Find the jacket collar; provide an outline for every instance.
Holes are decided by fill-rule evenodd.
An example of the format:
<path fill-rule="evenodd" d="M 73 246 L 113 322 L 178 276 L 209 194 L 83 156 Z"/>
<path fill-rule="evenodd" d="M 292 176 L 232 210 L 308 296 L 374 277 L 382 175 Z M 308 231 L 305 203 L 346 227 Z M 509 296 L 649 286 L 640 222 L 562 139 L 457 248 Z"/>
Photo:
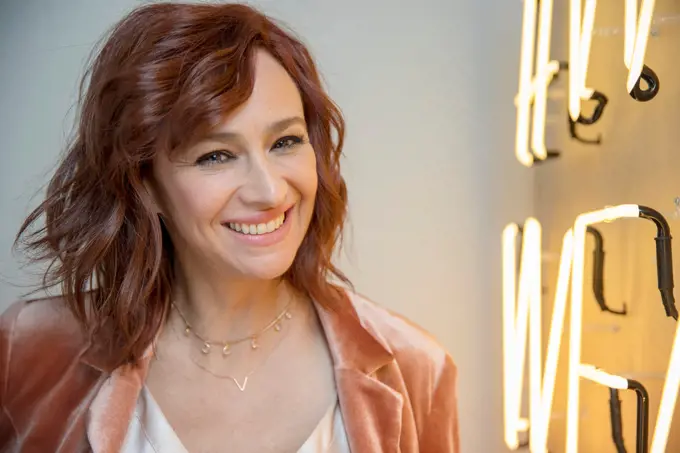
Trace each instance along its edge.
<path fill-rule="evenodd" d="M 365 318 L 360 316 L 358 307 L 367 303 L 348 291 L 340 306 L 329 309 L 316 305 L 319 318 L 323 327 L 334 362 L 337 392 L 350 445 L 352 451 L 395 453 L 399 451 L 402 418 L 403 398 L 401 394 L 381 381 L 378 377 L 382 369 L 394 361 L 394 356 L 388 344 L 375 327 Z"/>
<path fill-rule="evenodd" d="M 336 369 L 353 369 L 363 374 L 369 375 L 393 361 L 394 357 L 388 344 L 371 325 L 367 325 L 365 320 L 362 320 L 358 312 L 353 295 L 346 292 L 337 305 L 329 308 L 323 306 L 315 301 L 314 304 L 332 354 Z"/>
<path fill-rule="evenodd" d="M 403 400 L 402 395 L 379 379 L 380 370 L 394 361 L 394 356 L 388 344 L 375 327 L 361 316 L 357 306 L 366 302 L 357 302 L 358 297 L 347 291 L 338 306 L 327 308 L 314 301 L 317 313 L 324 331 L 333 360 L 338 396 L 348 437 L 352 451 L 395 453 L 399 451 Z M 125 366 L 113 369 L 110 355 L 103 349 L 91 345 L 83 353 L 81 360 L 88 365 L 109 375 L 90 411 L 90 428 L 88 434 L 95 453 L 116 452 L 124 440 L 125 431 L 148 371 L 149 361 L 147 356 L 138 367 Z"/>

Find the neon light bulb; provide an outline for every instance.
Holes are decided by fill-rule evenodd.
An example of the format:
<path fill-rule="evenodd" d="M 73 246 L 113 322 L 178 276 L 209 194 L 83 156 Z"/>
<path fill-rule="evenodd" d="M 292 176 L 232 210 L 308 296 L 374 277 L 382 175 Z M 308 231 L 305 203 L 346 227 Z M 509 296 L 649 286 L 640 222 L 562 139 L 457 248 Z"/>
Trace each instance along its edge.
<path fill-rule="evenodd" d="M 519 447 L 518 432 L 525 431 L 531 426 L 530 447 L 532 453 L 547 453 L 547 434 L 554 393 L 555 379 L 565 315 L 572 254 L 572 235 L 571 230 L 564 236 L 547 353 L 545 375 L 542 377 L 541 342 L 541 226 L 535 219 L 529 218 L 525 224 L 522 242 L 522 249 L 518 292 L 516 282 L 516 241 L 519 229 L 515 224 L 508 225 L 503 231 L 503 318 L 504 386 L 504 429 L 506 446 L 513 450 Z M 530 422 L 527 427 L 526 420 L 521 418 L 521 401 L 527 337 L 527 326 L 529 330 L 529 394 Z"/>
<path fill-rule="evenodd" d="M 535 260 L 530 256 L 536 247 L 532 247 L 532 242 L 538 240 L 540 245 L 540 228 L 537 221 L 529 219 L 525 227 L 523 238 L 523 249 L 520 267 L 519 293 L 516 292 L 516 239 L 518 232 L 518 226 L 513 224 L 507 226 L 503 233 L 503 311 L 504 363 L 504 403 L 505 425 L 505 441 L 509 448 L 514 449 L 519 447 L 518 432 L 520 427 L 521 395 L 525 358 L 528 316 L 529 312 L 529 286 L 535 285 L 531 278 L 535 273 Z"/>
<path fill-rule="evenodd" d="M 638 0 L 625 0 L 624 31 L 624 64 L 629 70 L 631 63 L 635 45 L 637 26 L 637 4 Z"/>
<path fill-rule="evenodd" d="M 515 145 L 515 155 L 519 162 L 528 167 L 532 166 L 535 158 L 541 160 L 547 158 L 547 150 L 545 146 L 545 130 L 547 103 L 547 89 L 554 76 L 559 70 L 559 62 L 549 60 L 550 43 L 552 23 L 552 0 L 541 0 L 539 9 L 538 0 L 524 0 L 523 20 L 521 44 L 518 94 L 515 99 L 515 103 L 517 111 Z M 529 133 L 531 124 L 531 144 Z M 537 24 L 537 12 L 540 17 Z M 535 32 L 538 27 L 538 38 Z M 534 75 L 534 63 L 536 72 Z"/>
<path fill-rule="evenodd" d="M 555 387 L 556 374 L 563 332 L 566 307 L 572 264 L 573 242 L 573 236 L 571 228 L 563 237 L 562 248 L 552 316 L 548 343 L 542 392 L 542 405 L 538 427 L 535 422 L 532 431 L 538 432 L 538 439 L 532 444 L 531 453 L 547 453 L 547 447 L 549 426 Z"/>
<path fill-rule="evenodd" d="M 554 76 L 559 70 L 559 62 L 555 61 L 550 61 L 550 41 L 552 30 L 552 20 L 553 0 L 541 0 L 539 13 L 540 17 L 536 61 L 536 75 L 534 81 L 534 98 L 531 148 L 534 156 L 541 161 L 547 159 L 547 151 L 545 143 L 545 135 L 547 108 L 547 92 L 550 84 Z"/>
<path fill-rule="evenodd" d="M 655 5 L 655 0 L 642 0 L 639 17 L 637 15 L 637 0 L 626 0 L 625 7 L 625 30 L 624 61 L 629 71 L 627 82 L 627 89 L 629 93 L 632 92 L 642 72 L 648 40 L 651 28 L 652 17 Z"/>
<path fill-rule="evenodd" d="M 580 364 L 579 369 L 579 373 L 580 377 L 585 378 L 592 381 L 607 387 L 622 390 L 628 389 L 628 380 L 622 377 L 610 374 L 595 367 L 596 366 L 585 364 Z"/>
<path fill-rule="evenodd" d="M 531 272 L 529 290 L 529 333 L 530 337 L 529 346 L 529 399 L 530 421 L 530 444 L 537 445 L 542 432 L 541 401 L 542 363 L 542 344 L 541 325 L 542 319 L 541 308 L 542 304 L 541 249 L 541 227 L 539 223 L 532 219 L 532 223 L 525 226 L 525 233 L 530 228 L 528 237 L 530 250 L 529 256 L 531 263 L 527 271 L 521 268 L 522 274 Z"/>
<path fill-rule="evenodd" d="M 577 217 L 574 226 L 573 262 L 571 286 L 570 346 L 569 351 L 568 392 L 566 445 L 565 453 L 577 453 L 578 446 L 579 380 L 581 350 L 584 262 L 586 228 L 590 225 L 620 218 L 637 218 L 639 214 L 639 205 L 620 205 L 582 214 Z"/>
<path fill-rule="evenodd" d="M 529 148 L 529 118 L 531 110 L 531 103 L 533 98 L 532 75 L 533 71 L 536 16 L 537 0 L 524 0 L 523 21 L 521 43 L 519 82 L 518 93 L 515 101 L 517 110 L 516 138 L 515 147 L 516 156 L 520 163 L 528 167 L 533 166 L 533 157 Z"/>
<path fill-rule="evenodd" d="M 569 115 L 573 121 L 577 121 L 581 112 L 581 100 L 588 100 L 592 97 L 594 90 L 586 87 L 587 74 L 589 62 L 597 0 L 585 0 L 582 20 L 581 15 L 581 0 L 570 0 L 569 55 L 569 94 L 568 103 Z"/>
<path fill-rule="evenodd" d="M 502 277 L 503 321 L 503 403 L 504 425 L 504 440 L 509 449 L 516 450 L 519 446 L 517 419 L 519 418 L 519 412 L 516 407 L 514 395 L 517 387 L 514 381 L 514 368 L 515 364 L 514 359 L 514 331 L 516 283 L 516 271 L 515 266 L 516 248 L 515 243 L 518 230 L 517 225 L 513 223 L 505 227 L 502 236 Z"/>
<path fill-rule="evenodd" d="M 671 422 L 676 404 L 678 393 L 680 386 L 680 323 L 678 323 L 673 344 L 659 408 L 651 445 L 650 453 L 665 453 L 670 429 Z"/>

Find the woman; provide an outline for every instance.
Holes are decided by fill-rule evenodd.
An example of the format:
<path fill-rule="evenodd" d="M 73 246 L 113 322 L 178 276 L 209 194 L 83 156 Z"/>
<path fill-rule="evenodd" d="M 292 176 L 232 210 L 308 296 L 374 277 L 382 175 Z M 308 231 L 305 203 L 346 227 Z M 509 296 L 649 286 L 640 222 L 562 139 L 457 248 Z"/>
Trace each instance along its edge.
<path fill-rule="evenodd" d="M 0 450 L 15 452 L 356 452 L 459 452 L 455 389 L 456 369 L 447 353 L 421 329 L 348 290 L 347 278 L 330 262 L 345 219 L 347 196 L 339 165 L 345 127 L 340 113 L 323 90 L 312 58 L 300 42 L 255 10 L 243 5 L 156 4 L 135 10 L 115 27 L 88 73 L 76 135 L 49 185 L 45 201 L 27 218 L 17 238 L 37 260 L 50 261 L 44 288 L 60 285 L 62 296 L 15 303 L 3 314 L 0 331 Z"/>

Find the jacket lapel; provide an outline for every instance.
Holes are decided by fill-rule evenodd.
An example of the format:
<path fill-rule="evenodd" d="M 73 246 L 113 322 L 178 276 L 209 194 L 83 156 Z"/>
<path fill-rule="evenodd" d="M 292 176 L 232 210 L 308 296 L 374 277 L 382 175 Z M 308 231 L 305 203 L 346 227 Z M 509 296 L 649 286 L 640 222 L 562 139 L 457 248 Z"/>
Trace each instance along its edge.
<path fill-rule="evenodd" d="M 86 435 L 93 453 L 119 453 L 125 440 L 130 423 L 134 414 L 139 396 L 147 376 L 151 361 L 154 355 L 154 346 L 162 331 L 162 327 L 156 334 L 154 341 L 147 349 L 144 355 L 137 365 L 127 364 L 116 368 L 111 365 L 112 361 L 110 350 L 104 349 L 101 345 L 91 344 L 84 353 L 81 359 L 84 363 L 100 371 L 107 377 L 94 398 L 88 412 Z M 167 317 L 167 307 L 162 317 Z"/>
<path fill-rule="evenodd" d="M 393 362 L 394 358 L 386 343 L 362 324 L 354 306 L 348 298 L 346 305 L 327 309 L 317 304 L 316 308 L 327 339 L 334 362 L 336 383 L 340 405 L 351 450 L 364 453 L 396 453 L 400 451 L 399 447 L 401 431 L 403 399 L 402 395 L 379 380 L 377 376 L 384 367 Z"/>
<path fill-rule="evenodd" d="M 110 357 L 100 348 L 91 345 L 84 355 L 81 361 L 102 372 L 106 377 L 93 400 L 88 411 L 86 432 L 87 438 L 93 453 L 119 453 L 123 445 L 130 422 L 134 414 L 139 394 L 144 384 L 153 352 L 152 346 L 148 349 L 145 355 L 136 366 L 126 365 L 115 368 L 110 367 Z"/>
<path fill-rule="evenodd" d="M 138 397 L 145 380 L 151 356 L 147 355 L 137 367 L 126 365 L 117 368 L 104 383 L 90 406 L 87 428 L 87 434 L 88 440 L 94 453 L 119 453 L 123 445 L 130 422 L 134 414 Z"/>
<path fill-rule="evenodd" d="M 399 447 L 401 428 L 403 399 L 401 395 L 373 377 L 351 369 L 336 369 L 336 378 L 341 408 L 350 445 L 352 451 L 372 453 L 395 453 L 400 451 Z"/>

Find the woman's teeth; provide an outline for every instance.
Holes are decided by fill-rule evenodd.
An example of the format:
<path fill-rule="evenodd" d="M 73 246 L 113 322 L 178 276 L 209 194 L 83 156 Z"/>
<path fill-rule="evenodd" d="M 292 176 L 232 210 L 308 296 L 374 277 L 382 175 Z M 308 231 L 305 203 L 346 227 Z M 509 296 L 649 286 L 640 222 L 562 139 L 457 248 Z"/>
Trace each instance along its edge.
<path fill-rule="evenodd" d="M 285 214 L 281 214 L 280 216 L 273 220 L 267 223 L 255 224 L 228 223 L 228 227 L 233 230 L 242 233 L 242 234 L 259 235 L 273 232 L 274 231 L 281 227 L 285 220 Z"/>

